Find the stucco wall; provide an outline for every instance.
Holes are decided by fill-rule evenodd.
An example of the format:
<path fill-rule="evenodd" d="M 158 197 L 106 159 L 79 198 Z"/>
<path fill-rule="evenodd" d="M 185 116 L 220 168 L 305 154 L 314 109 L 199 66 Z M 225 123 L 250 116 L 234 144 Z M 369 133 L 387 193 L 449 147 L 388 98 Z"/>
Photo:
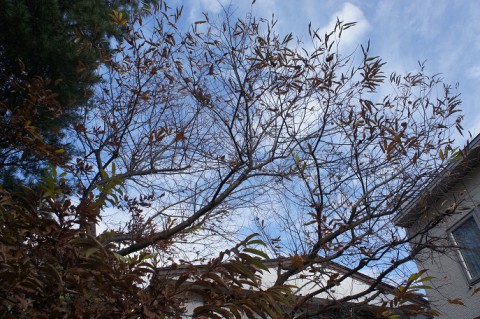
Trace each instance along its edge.
<path fill-rule="evenodd" d="M 428 269 L 426 275 L 434 277 L 429 284 L 434 289 L 428 289 L 427 294 L 432 306 L 442 312 L 440 318 L 449 319 L 472 319 L 480 316 L 480 292 L 472 296 L 474 289 L 480 287 L 480 283 L 470 284 L 462 263 L 457 249 L 451 247 L 444 252 L 430 250 L 426 251 L 420 255 L 417 264 L 420 269 Z M 449 237 L 449 230 L 476 207 L 480 206 L 480 167 L 471 172 L 459 182 L 449 194 L 437 201 L 425 216 L 418 216 L 417 221 L 408 231 L 411 235 L 425 225 L 426 221 L 437 215 L 445 212 L 456 206 L 453 214 L 429 232 L 429 238 L 444 238 L 437 243 L 444 247 L 454 244 Z M 447 301 L 459 298 L 466 306 L 453 304 Z"/>
<path fill-rule="evenodd" d="M 320 299 L 329 300 L 336 300 L 362 292 L 369 288 L 369 284 L 357 277 L 355 278 L 349 277 L 344 280 L 337 286 L 325 292 L 318 294 L 315 299 L 308 306 L 306 311 L 313 311 L 317 308 L 321 309 L 322 305 Z M 295 275 L 286 283 L 295 286 L 292 291 L 297 295 L 306 295 L 324 287 L 328 280 L 328 276 L 326 275 L 317 278 L 316 283 L 314 283 L 310 280 L 306 279 L 309 275 L 308 271 Z M 185 319 L 191 318 L 195 308 L 203 305 L 201 296 L 193 294 L 189 296 L 184 306 L 186 311 L 181 317 Z M 277 269 L 274 267 L 269 270 L 264 272 L 261 281 L 263 289 L 273 286 L 277 278 Z M 368 302 L 369 305 L 380 305 L 387 300 L 392 300 L 394 296 L 386 292 L 377 296 Z M 352 303 L 361 302 L 376 292 L 373 292 L 366 296 L 351 300 Z M 411 319 L 425 319 L 424 316 L 415 316 Z M 337 272 L 334 270 L 330 269 L 329 271 Z M 406 318 L 401 315 L 401 319 Z M 368 318 L 372 317 L 368 314 Z M 313 318 L 318 318 L 314 316 Z"/>

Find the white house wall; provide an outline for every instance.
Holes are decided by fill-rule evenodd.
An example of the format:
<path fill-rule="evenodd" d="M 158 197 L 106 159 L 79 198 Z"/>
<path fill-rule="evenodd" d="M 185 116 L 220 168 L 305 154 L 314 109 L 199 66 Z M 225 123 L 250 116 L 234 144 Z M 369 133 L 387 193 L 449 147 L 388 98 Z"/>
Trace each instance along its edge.
<path fill-rule="evenodd" d="M 445 252 L 425 251 L 418 259 L 417 264 L 420 269 L 428 269 L 426 275 L 435 277 L 431 281 L 430 285 L 434 289 L 428 289 L 427 294 L 432 306 L 442 312 L 440 319 L 472 319 L 480 316 L 480 292 L 472 296 L 474 289 L 480 287 L 480 282 L 470 286 L 463 266 L 460 259 L 458 250 L 451 248 Z M 445 198 L 439 200 L 431 209 L 426 216 L 419 217 L 415 224 L 408 230 L 409 234 L 413 234 L 424 225 L 426 220 L 438 214 L 450 210 L 456 203 L 455 213 L 429 232 L 430 238 L 443 238 L 438 244 L 447 246 L 453 244 L 449 237 L 449 230 L 453 226 L 476 207 L 480 206 L 480 169 L 477 168 L 465 176 Z M 466 306 L 458 305 L 448 301 L 460 300 Z"/>
<path fill-rule="evenodd" d="M 316 295 L 316 298 L 331 300 L 338 300 L 364 291 L 369 288 L 369 285 L 361 280 L 350 277 L 344 280 L 337 286 L 331 288 L 326 292 Z M 300 274 L 298 274 L 286 283 L 295 286 L 294 293 L 299 296 L 308 294 L 322 287 L 328 280 L 328 276 L 324 274 L 323 280 L 319 280 L 318 284 L 313 283 L 309 280 L 304 278 L 300 278 Z M 201 297 L 197 296 L 191 296 L 186 304 L 185 303 L 186 311 L 182 318 L 192 318 L 192 315 L 195 308 L 202 305 Z M 261 280 L 263 289 L 273 286 L 277 277 L 277 271 L 274 267 L 268 272 L 264 272 Z M 382 295 L 369 302 L 370 305 L 380 305 L 384 300 L 393 298 L 393 295 Z M 356 300 L 351 300 L 353 303 L 362 301 L 367 297 L 363 297 Z M 425 317 L 417 317 L 421 319 Z"/>

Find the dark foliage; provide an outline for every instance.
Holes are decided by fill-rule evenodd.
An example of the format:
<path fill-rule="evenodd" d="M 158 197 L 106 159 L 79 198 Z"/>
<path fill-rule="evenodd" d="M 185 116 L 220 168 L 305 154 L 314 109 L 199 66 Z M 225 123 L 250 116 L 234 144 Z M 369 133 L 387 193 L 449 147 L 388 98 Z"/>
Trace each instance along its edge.
<path fill-rule="evenodd" d="M 111 40 L 119 38 L 126 29 L 127 12 L 134 12 L 140 6 L 136 1 L 120 0 L 116 1 L 98 0 L 64 1 L 60 0 L 0 0 L 0 125 L 5 130 L 16 130 L 18 125 L 32 125 L 45 142 L 58 148 L 66 148 L 62 141 L 64 129 L 72 124 L 80 107 L 86 107 L 91 93 L 91 87 L 100 80 L 95 74 L 100 62 L 109 55 Z M 44 164 L 42 159 L 16 147 L 12 142 L 0 137 L 0 179 L 5 187 L 12 188 L 20 181 L 25 182 L 37 179 Z M 51 93 L 62 107 L 52 112 L 49 101 L 35 100 L 35 110 L 25 110 L 25 100 L 30 98 L 30 88 L 40 84 L 30 82 L 38 77 L 42 79 L 41 87 Z M 125 21 L 121 24 L 115 23 L 111 13 L 124 10 Z"/>

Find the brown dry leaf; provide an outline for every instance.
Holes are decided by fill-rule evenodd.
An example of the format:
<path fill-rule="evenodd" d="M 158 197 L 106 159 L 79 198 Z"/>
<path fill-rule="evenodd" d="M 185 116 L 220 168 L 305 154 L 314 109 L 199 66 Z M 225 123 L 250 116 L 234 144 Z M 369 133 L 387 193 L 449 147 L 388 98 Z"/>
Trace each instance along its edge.
<path fill-rule="evenodd" d="M 456 298 L 454 299 L 450 299 L 446 300 L 451 304 L 454 304 L 464 306 L 466 306 L 460 298 Z"/>

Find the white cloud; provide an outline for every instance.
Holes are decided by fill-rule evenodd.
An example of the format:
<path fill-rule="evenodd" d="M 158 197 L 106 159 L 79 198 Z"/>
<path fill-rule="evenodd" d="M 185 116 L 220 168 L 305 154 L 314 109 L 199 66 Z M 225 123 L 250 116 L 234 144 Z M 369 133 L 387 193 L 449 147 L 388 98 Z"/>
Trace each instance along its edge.
<path fill-rule="evenodd" d="M 222 7 L 228 6 L 229 2 L 228 0 L 222 0 L 224 1 L 218 0 L 200 0 L 202 11 L 210 12 L 215 14 L 220 13 L 220 11 L 224 8 Z"/>
<path fill-rule="evenodd" d="M 472 78 L 480 78 L 480 65 L 475 65 L 467 70 L 467 75 Z"/>
<path fill-rule="evenodd" d="M 344 22 L 344 23 L 355 22 L 357 23 L 355 27 L 349 29 L 349 30 L 342 34 L 342 42 L 344 46 L 349 46 L 353 45 L 355 46 L 361 43 L 361 40 L 366 33 L 370 27 L 370 24 L 366 18 L 362 10 L 357 6 L 351 3 L 346 2 L 340 10 L 332 14 L 332 15 L 328 24 L 320 29 L 320 34 L 327 33 L 331 32 L 334 28 L 337 22 L 337 19 Z"/>
<path fill-rule="evenodd" d="M 188 16 L 188 20 L 192 22 L 199 19 L 203 18 L 202 14 L 203 12 L 208 13 L 213 17 L 221 13 L 223 9 L 229 6 L 231 0 L 198 0 L 194 1 L 190 1 L 186 7 L 189 11 Z"/>
<path fill-rule="evenodd" d="M 213 20 L 226 11 L 240 17 L 241 17 L 249 12 L 253 12 L 255 16 L 266 18 L 270 17 L 273 12 L 275 12 L 276 2 L 275 0 L 259 0 L 253 6 L 251 0 L 245 1 L 219 0 L 190 0 L 186 6 L 188 13 L 188 18 L 190 22 L 203 18 L 203 13 L 208 13 Z M 180 4 L 182 1 L 177 0 Z"/>

